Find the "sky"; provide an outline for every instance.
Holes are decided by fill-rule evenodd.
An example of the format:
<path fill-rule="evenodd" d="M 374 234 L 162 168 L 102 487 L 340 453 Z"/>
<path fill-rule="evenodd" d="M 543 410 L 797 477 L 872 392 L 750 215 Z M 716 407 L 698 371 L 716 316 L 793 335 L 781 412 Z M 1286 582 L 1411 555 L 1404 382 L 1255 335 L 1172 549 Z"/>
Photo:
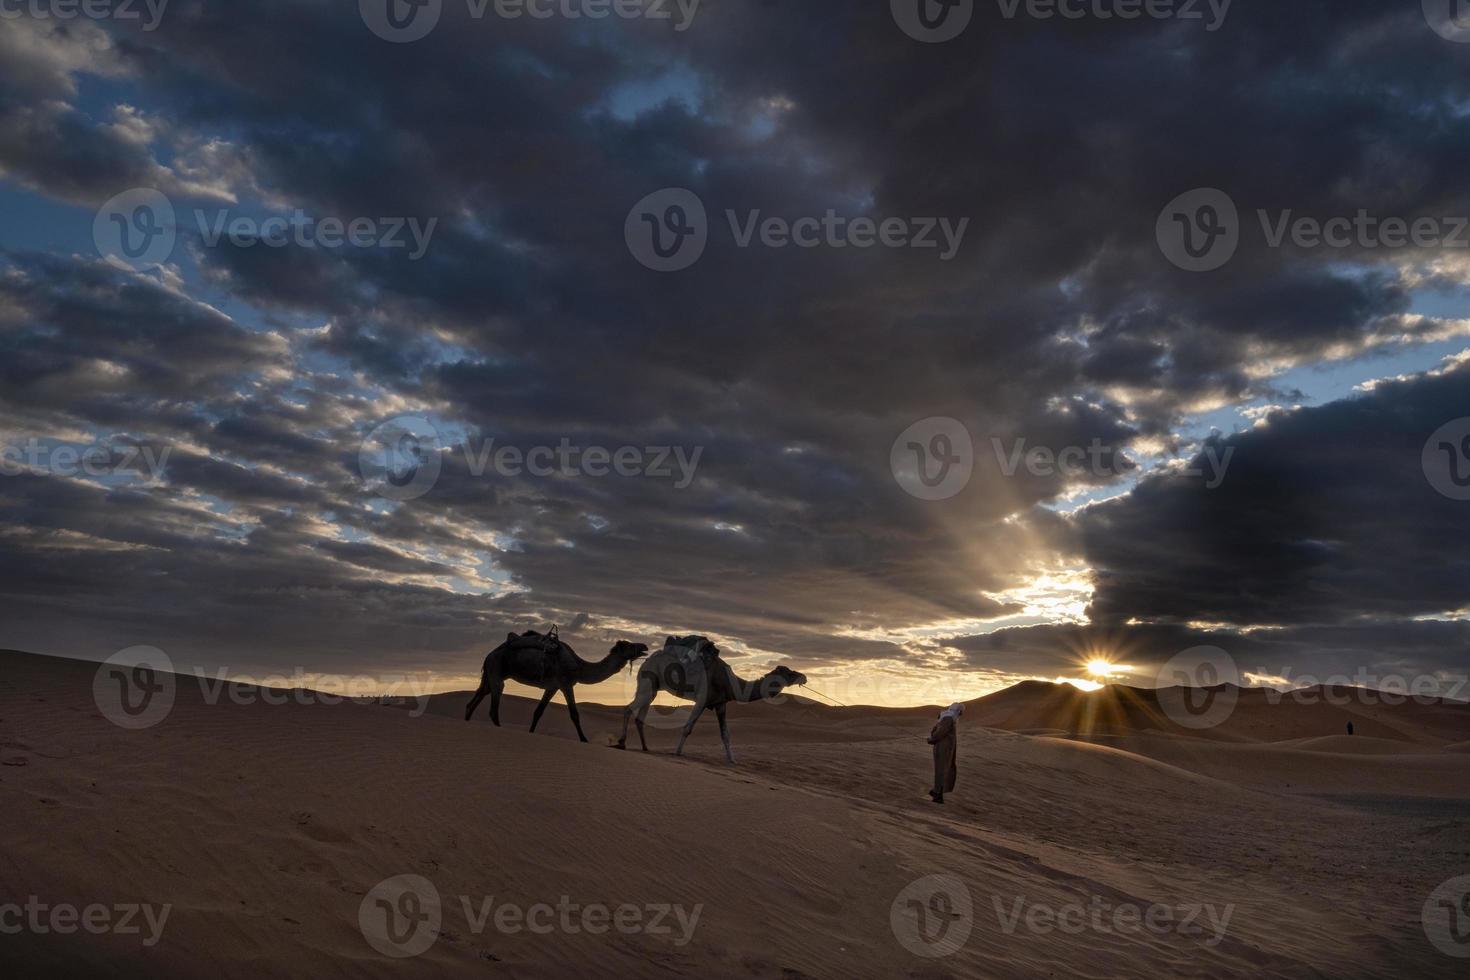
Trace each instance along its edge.
<path fill-rule="evenodd" d="M 668 633 L 711 635 L 742 674 L 787 663 L 844 703 L 948 703 L 1030 678 L 1082 678 L 1087 660 L 1114 661 L 1117 679 L 1150 687 L 1174 656 L 1201 646 L 1225 650 L 1247 681 L 1452 682 L 1470 670 L 1470 501 L 1455 477 L 1470 470 L 1470 182 L 1470 34 L 1421 3 L 1344 0 L 1179 5 L 1172 16 L 1124 18 L 1105 0 L 1047 18 L 1036 4 L 730 0 L 599 7 L 596 0 L 521 5 L 445 0 L 169 0 L 73 17 L 40 2 L 0 21 L 0 647 L 95 659 L 147 644 L 182 664 L 244 676 L 418 676 L 437 689 L 471 686 L 482 656 L 509 632 L 553 624 L 589 660 L 623 637 L 657 645 Z M 616 702 L 631 690 L 626 673 L 582 697 Z"/>

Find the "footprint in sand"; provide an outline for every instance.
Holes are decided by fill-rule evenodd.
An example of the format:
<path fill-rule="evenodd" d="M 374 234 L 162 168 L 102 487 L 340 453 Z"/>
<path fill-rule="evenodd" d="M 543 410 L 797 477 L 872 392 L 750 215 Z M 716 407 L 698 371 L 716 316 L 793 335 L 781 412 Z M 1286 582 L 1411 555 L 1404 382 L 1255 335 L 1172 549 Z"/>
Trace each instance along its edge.
<path fill-rule="evenodd" d="M 298 811 L 291 814 L 291 818 L 301 829 L 304 834 L 313 840 L 324 843 L 344 844 L 353 842 L 352 836 L 343 831 L 327 826 L 317 824 L 313 822 L 314 816 L 310 811 Z"/>

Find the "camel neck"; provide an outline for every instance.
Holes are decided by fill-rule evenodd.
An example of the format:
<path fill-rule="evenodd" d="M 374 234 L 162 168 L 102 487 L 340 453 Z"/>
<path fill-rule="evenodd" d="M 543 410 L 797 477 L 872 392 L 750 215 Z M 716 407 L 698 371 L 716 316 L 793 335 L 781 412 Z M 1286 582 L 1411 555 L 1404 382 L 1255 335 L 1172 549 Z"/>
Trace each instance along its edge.
<path fill-rule="evenodd" d="M 583 661 L 578 658 L 577 672 L 579 683 L 599 683 L 606 680 L 619 670 L 623 665 L 613 654 L 610 653 L 600 661 L 594 662 Z"/>
<path fill-rule="evenodd" d="M 772 697 L 780 693 L 784 688 L 775 684 L 773 680 L 774 674 L 768 673 L 753 681 L 747 681 L 736 677 L 737 699 L 742 702 L 750 703 L 766 699 L 768 693 Z"/>

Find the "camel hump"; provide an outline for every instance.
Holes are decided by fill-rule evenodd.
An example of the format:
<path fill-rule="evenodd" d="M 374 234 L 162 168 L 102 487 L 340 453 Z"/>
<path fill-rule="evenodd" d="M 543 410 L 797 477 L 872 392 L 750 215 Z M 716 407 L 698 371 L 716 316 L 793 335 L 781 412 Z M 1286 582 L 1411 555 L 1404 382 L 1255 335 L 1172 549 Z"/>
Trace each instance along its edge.
<path fill-rule="evenodd" d="M 665 650 L 687 665 L 692 665 L 698 662 L 718 657 L 719 649 L 707 636 L 691 634 L 686 636 L 669 636 L 666 641 Z"/>
<path fill-rule="evenodd" d="M 574 664 L 575 658 L 569 646 L 561 641 L 555 634 L 542 634 L 532 629 L 519 634 L 510 633 L 501 649 L 503 654 L 522 671 L 541 677 L 550 673 L 558 665 Z"/>
<path fill-rule="evenodd" d="M 513 650 L 537 649 L 549 651 L 556 651 L 563 646 L 556 634 L 542 634 L 533 630 L 528 630 L 520 634 L 512 633 L 508 634 L 506 644 Z"/>
<path fill-rule="evenodd" d="M 649 676 L 662 688 L 683 697 L 703 701 L 712 689 L 718 689 L 727 667 L 719 657 L 719 648 L 703 636 L 692 635 L 687 637 L 670 637 L 663 650 L 646 660 L 639 671 L 640 677 Z"/>

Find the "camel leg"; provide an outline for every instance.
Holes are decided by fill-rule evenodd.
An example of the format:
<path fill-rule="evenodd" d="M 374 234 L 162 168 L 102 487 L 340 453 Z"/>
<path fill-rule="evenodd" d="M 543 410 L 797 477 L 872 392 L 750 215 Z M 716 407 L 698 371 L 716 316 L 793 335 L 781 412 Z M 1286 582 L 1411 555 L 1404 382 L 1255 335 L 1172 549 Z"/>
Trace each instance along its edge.
<path fill-rule="evenodd" d="M 481 684 L 470 700 L 465 710 L 464 719 L 469 722 L 488 691 L 483 679 Z"/>
<path fill-rule="evenodd" d="M 721 738 L 723 743 L 728 764 L 734 765 L 735 761 L 731 747 L 731 743 L 726 714 L 726 706 L 722 704 L 716 706 L 716 711 Z"/>
<path fill-rule="evenodd" d="M 534 712 L 530 728 L 530 732 L 534 733 L 544 711 L 555 692 L 555 688 L 545 690 Z"/>
<path fill-rule="evenodd" d="M 643 744 L 643 750 L 647 751 L 646 742 L 643 741 L 643 718 L 646 714 L 649 705 L 656 692 L 653 683 L 640 676 L 633 701 L 625 708 L 622 731 L 615 747 L 625 750 L 629 720 L 636 717 L 640 740 Z"/>
<path fill-rule="evenodd" d="M 704 709 L 704 703 L 696 703 L 692 709 L 689 719 L 686 723 L 682 732 L 675 754 L 681 755 L 686 741 L 693 729 L 697 721 Z"/>
<path fill-rule="evenodd" d="M 579 714 L 574 695 L 574 685 L 568 684 L 561 689 L 570 715 L 581 741 L 588 742 L 580 724 Z"/>
<path fill-rule="evenodd" d="M 644 720 L 649 709 L 649 704 L 645 703 L 640 709 L 634 718 L 642 749 L 645 753 L 649 751 L 644 735 Z"/>
<path fill-rule="evenodd" d="M 499 712 L 500 702 L 503 690 L 503 680 L 496 678 L 491 681 L 490 693 L 491 701 L 490 713 L 492 722 L 496 727 L 500 727 Z"/>
<path fill-rule="evenodd" d="M 626 749 L 626 739 L 629 721 L 632 714 L 632 705 L 625 707 L 623 715 L 623 725 L 620 736 L 615 744 L 615 748 Z"/>

